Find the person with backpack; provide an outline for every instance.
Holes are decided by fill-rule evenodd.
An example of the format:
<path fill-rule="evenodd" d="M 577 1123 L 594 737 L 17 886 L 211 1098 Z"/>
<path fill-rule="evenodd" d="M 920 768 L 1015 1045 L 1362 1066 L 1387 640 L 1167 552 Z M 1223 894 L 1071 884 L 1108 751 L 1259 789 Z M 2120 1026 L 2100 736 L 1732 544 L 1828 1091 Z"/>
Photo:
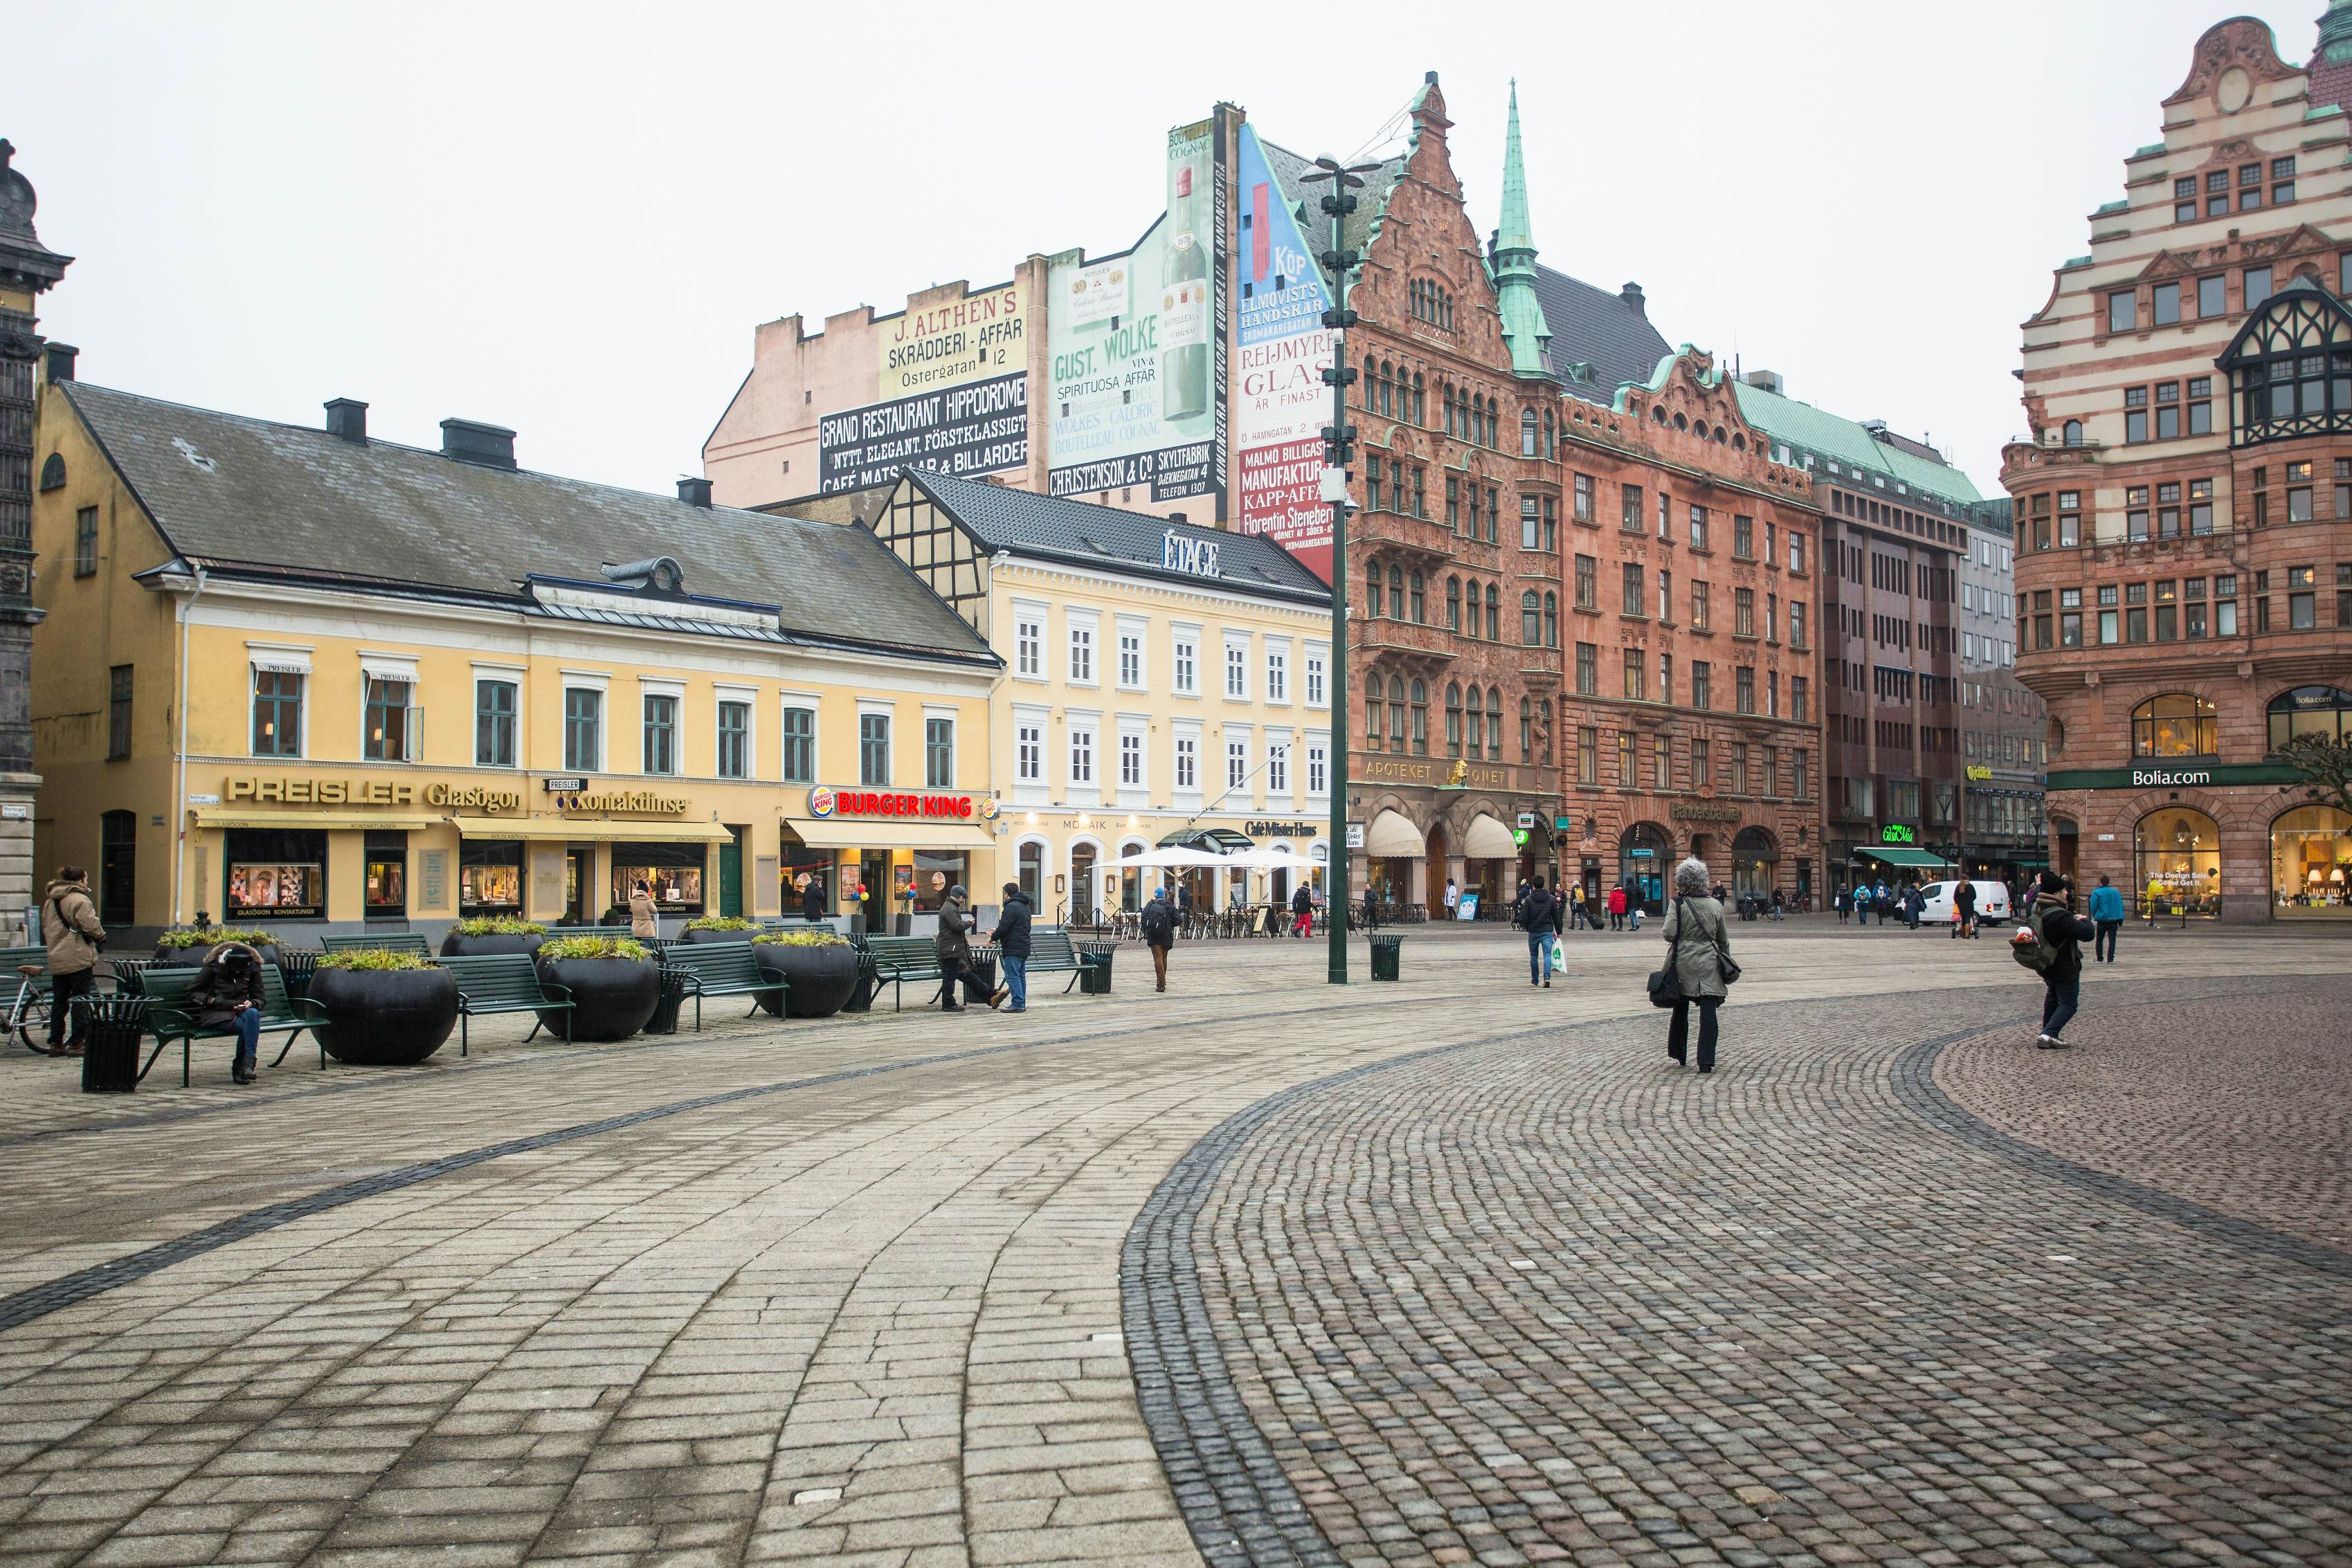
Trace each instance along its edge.
<path fill-rule="evenodd" d="M 1669 947 L 1669 961 L 1675 972 L 1680 998 L 1673 1006 L 1667 1045 L 1668 1056 L 1678 1064 L 1685 1064 L 1689 1042 L 1689 1011 L 1696 1005 L 1700 1014 L 1696 1068 L 1702 1074 L 1714 1071 L 1717 1043 L 1717 1010 L 1739 970 L 1730 958 L 1723 907 L 1710 894 L 1706 862 L 1693 855 L 1676 867 L 1674 876 L 1675 894 L 1665 915 L 1664 935 Z"/>
<path fill-rule="evenodd" d="M 2078 1011 L 2081 969 L 2080 941 L 2097 936 L 2095 925 L 2073 914 L 2069 885 L 2057 873 L 2045 871 L 2038 878 L 2032 906 L 2023 925 L 2011 941 L 2012 956 L 2042 977 L 2045 987 L 2043 1020 L 2036 1040 L 2037 1050 L 2068 1049 L 2062 1031 Z"/>
<path fill-rule="evenodd" d="M 1527 933 L 1531 986 L 1549 987 L 1554 942 L 1558 932 L 1557 904 L 1539 876 L 1531 878 L 1523 887 L 1516 906 L 1514 921 Z"/>
<path fill-rule="evenodd" d="M 1312 934 L 1313 899 L 1307 883 L 1303 882 L 1293 892 L 1289 904 L 1293 917 L 1292 936 L 1306 937 Z"/>
<path fill-rule="evenodd" d="M 82 1054 L 88 1012 L 73 1009 L 74 998 L 95 993 L 95 966 L 107 935 L 99 919 L 83 868 L 64 864 L 47 886 L 40 910 L 40 928 L 51 985 L 47 1054 L 58 1057 Z"/>
<path fill-rule="evenodd" d="M 2115 961 L 2118 936 L 2126 915 L 2122 892 L 2112 885 L 2109 876 L 2101 874 L 2098 886 L 2090 894 L 2089 914 L 2096 931 L 2094 954 L 2095 961 L 2111 963 Z"/>
<path fill-rule="evenodd" d="M 1852 894 L 1848 889 L 1842 885 L 1836 891 L 1833 902 L 1838 923 L 1842 925 L 1847 924 L 1852 907 Z"/>
<path fill-rule="evenodd" d="M 1151 954 L 1155 975 L 1155 991 L 1165 992 L 1169 952 L 1175 939 L 1175 916 L 1168 903 L 1167 889 L 1163 885 L 1146 904 L 1140 914 L 1139 922 L 1143 936 Z"/>

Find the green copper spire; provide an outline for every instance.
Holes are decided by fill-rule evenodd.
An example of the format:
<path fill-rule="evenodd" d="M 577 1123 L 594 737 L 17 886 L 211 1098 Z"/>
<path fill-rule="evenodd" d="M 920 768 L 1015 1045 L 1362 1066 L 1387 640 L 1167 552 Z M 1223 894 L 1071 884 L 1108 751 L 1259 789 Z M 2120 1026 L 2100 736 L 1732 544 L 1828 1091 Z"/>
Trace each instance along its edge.
<path fill-rule="evenodd" d="M 2331 0 L 2328 8 L 2318 22 L 2318 48 L 2320 56 L 2332 63 L 2342 63 L 2352 58 L 2352 0 Z"/>
<path fill-rule="evenodd" d="M 1522 156 L 1515 78 L 1511 85 L 1500 219 L 1494 251 L 1495 277 L 1502 328 L 1511 350 L 1514 375 L 1544 376 L 1543 350 L 1551 336 L 1534 287 L 1536 249 L 1532 237 Z"/>

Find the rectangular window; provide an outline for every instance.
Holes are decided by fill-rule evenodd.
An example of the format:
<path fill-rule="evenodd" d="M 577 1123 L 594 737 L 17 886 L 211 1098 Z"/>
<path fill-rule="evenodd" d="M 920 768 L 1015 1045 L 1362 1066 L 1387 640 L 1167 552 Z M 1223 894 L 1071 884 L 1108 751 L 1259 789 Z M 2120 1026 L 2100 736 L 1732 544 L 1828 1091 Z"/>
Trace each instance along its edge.
<path fill-rule="evenodd" d="M 409 758 L 410 700 L 414 684 L 402 680 L 370 677 L 364 678 L 362 757 L 370 760 L 401 760 Z"/>
<path fill-rule="evenodd" d="M 1751 517 L 1735 515 L 1732 551 L 1735 557 L 1752 559 L 1755 552 L 1754 523 Z"/>
<path fill-rule="evenodd" d="M 1144 782 L 1143 736 L 1133 733 L 1122 733 L 1119 737 L 1119 784 L 1127 789 L 1141 788 Z"/>
<path fill-rule="evenodd" d="M 2126 439 L 2127 443 L 2145 443 L 2148 438 L 2147 406 L 2148 390 L 2146 386 L 2125 388 L 2124 398 L 2126 412 Z"/>
<path fill-rule="evenodd" d="M 1196 791 L 1199 788 L 1198 767 L 1198 737 L 1189 735 L 1176 737 L 1174 744 L 1175 789 L 1188 792 Z"/>
<path fill-rule="evenodd" d="M 1792 784 L 1794 796 L 1801 800 L 1810 798 L 1809 752 L 1804 748 L 1795 748 L 1792 753 Z"/>
<path fill-rule="evenodd" d="M 643 696 L 643 724 L 642 772 L 654 775 L 670 775 L 677 772 L 677 718 L 678 698 L 670 695 L 648 694 Z"/>
<path fill-rule="evenodd" d="M 1122 629 L 1118 634 L 1119 684 L 1124 689 L 1134 690 L 1141 689 L 1144 684 L 1143 668 L 1143 643 L 1141 632 Z"/>
<path fill-rule="evenodd" d="M 1701 711 L 1709 710 L 1711 704 L 1711 665 L 1706 661 L 1695 661 L 1691 668 L 1692 707 Z"/>
<path fill-rule="evenodd" d="M 1627 648 L 1622 651 L 1623 696 L 1629 700 L 1645 700 L 1644 687 L 1646 663 L 1643 651 L 1637 648 Z"/>
<path fill-rule="evenodd" d="M 2310 630 L 2315 628 L 2315 569 L 2310 565 L 2286 568 L 2286 585 L 2288 591 L 2288 625 L 2290 630 Z"/>
<path fill-rule="evenodd" d="M 1537 497 L 1522 495 L 1520 505 L 1520 517 L 1522 531 L 1521 549 L 1530 550 L 1538 549 L 1540 532 L 1539 511 Z"/>
<path fill-rule="evenodd" d="M 1735 621 L 1734 632 L 1735 636 L 1752 637 L 1756 634 L 1755 615 L 1755 594 L 1752 589 L 1745 587 L 1735 588 Z"/>
<path fill-rule="evenodd" d="M 786 706 L 782 713 L 782 781 L 789 784 L 814 784 L 815 780 L 815 710 L 803 706 Z"/>
<path fill-rule="evenodd" d="M 1595 497 L 1596 482 L 1591 475 L 1580 474 L 1574 475 L 1573 485 L 1572 515 L 1575 521 L 1580 523 L 1593 523 L 1596 518 Z"/>
<path fill-rule="evenodd" d="M 2177 584 L 2173 580 L 2159 580 L 2155 586 L 2155 640 L 2161 642 L 2177 640 L 2179 636 Z M 2048 646 L 2046 640 L 2039 645 Z"/>
<path fill-rule="evenodd" d="M 564 768 L 570 771 L 585 774 L 602 770 L 601 728 L 603 692 L 589 688 L 569 687 L 564 692 Z"/>
<path fill-rule="evenodd" d="M 1693 739 L 1691 743 L 1691 782 L 1694 789 L 1710 787 L 1713 781 L 1711 770 L 1711 742 L 1704 737 Z"/>
<path fill-rule="evenodd" d="M 719 778 L 741 779 L 750 777 L 750 704 L 732 700 L 719 702 L 717 709 L 717 773 Z"/>
<path fill-rule="evenodd" d="M 1289 793 L 1288 763 L 1288 746 L 1269 744 L 1266 766 L 1266 791 L 1271 796 L 1286 796 Z"/>
<path fill-rule="evenodd" d="M 110 671 L 107 756 L 110 760 L 128 758 L 131 754 L 133 684 L 133 665 L 111 666 Z"/>
<path fill-rule="evenodd" d="M 1068 679 L 1075 684 L 1090 685 L 1094 683 L 1094 627 L 1089 624 L 1072 624 L 1069 629 L 1069 649 Z"/>
<path fill-rule="evenodd" d="M 1198 641 L 1191 634 L 1180 634 L 1174 638 L 1172 648 L 1173 688 L 1179 695 L 1199 695 L 1198 675 Z"/>
<path fill-rule="evenodd" d="M 1019 783 L 1043 783 L 1043 727 L 1037 725 L 1021 724 L 1016 726 L 1016 779 Z"/>
<path fill-rule="evenodd" d="M 2175 223 L 2187 223 L 2194 221 L 2198 214 L 2198 204 L 2196 199 L 2196 183 L 2194 177 L 2184 177 L 2174 180 L 2175 218 Z"/>
<path fill-rule="evenodd" d="M 1730 792 L 1744 795 L 1749 793 L 1750 779 L 1748 774 L 1749 758 L 1748 743 L 1733 742 L 1730 747 Z"/>
<path fill-rule="evenodd" d="M 951 789 L 955 788 L 955 722 L 950 716 L 927 716 L 925 729 L 926 788 L 937 789 Z"/>
<path fill-rule="evenodd" d="M 2247 310 L 2256 309 L 2271 296 L 2273 270 L 2269 266 L 2244 268 L 2242 274 L 2243 296 L 2242 308 Z"/>
<path fill-rule="evenodd" d="M 78 508 L 76 516 L 73 574 L 78 578 L 94 575 L 97 569 L 97 507 Z"/>
<path fill-rule="evenodd" d="M 1656 518 L 1657 526 L 1657 537 L 1661 539 L 1669 539 L 1671 536 L 1671 496 L 1662 490 L 1657 497 Z"/>
<path fill-rule="evenodd" d="M 1265 699 L 1268 703 L 1284 704 L 1288 703 L 1287 684 L 1287 650 L 1281 645 L 1270 643 L 1266 653 L 1265 670 Z"/>
<path fill-rule="evenodd" d="M 2158 326 L 2176 324 L 2180 320 L 2180 285 L 2177 282 L 2157 284 L 2152 290 L 2152 324 Z"/>
<path fill-rule="evenodd" d="M 1807 606 L 1802 601 L 1792 601 L 1788 607 L 1789 627 L 1789 640 L 1793 648 L 1801 650 L 1807 647 Z"/>
<path fill-rule="evenodd" d="M 1094 767 L 1095 736 L 1094 730 L 1073 724 L 1069 733 L 1069 781 L 1072 787 L 1090 787 L 1095 781 Z"/>
<path fill-rule="evenodd" d="M 1247 670 L 1248 648 L 1246 641 L 1229 641 L 1225 645 L 1225 673 L 1224 694 L 1228 699 L 1245 699 L 1247 695 Z"/>
<path fill-rule="evenodd" d="M 1643 567 L 1638 562 L 1622 563 L 1622 613 L 1633 616 L 1641 616 L 1644 611 Z"/>
<path fill-rule="evenodd" d="M 1751 715 L 1756 713 L 1755 672 L 1753 666 L 1742 665 L 1736 669 L 1736 712 Z"/>
<path fill-rule="evenodd" d="M 1042 649 L 1045 632 L 1043 620 L 1024 616 L 1016 620 L 1016 675 L 1027 678 L 1043 678 Z"/>
<path fill-rule="evenodd" d="M 1623 484 L 1621 487 L 1621 527 L 1626 531 L 1639 531 L 1643 526 L 1643 492 L 1641 486 Z"/>
<path fill-rule="evenodd" d="M 1228 740 L 1227 745 L 1227 789 L 1232 790 L 1244 789 L 1250 776 L 1249 750 L 1247 740 Z"/>
<path fill-rule="evenodd" d="M 1580 554 L 1575 559 L 1575 604 L 1579 610 L 1591 611 L 1597 608 L 1597 559 L 1591 556 Z"/>
<path fill-rule="evenodd" d="M 1790 685 L 1791 718 L 1798 722 L 1810 722 L 1809 703 L 1809 678 L 1804 676 L 1791 676 Z M 1801 787 L 1798 792 L 1801 796 L 1803 792 Z"/>
<path fill-rule="evenodd" d="M 2225 291 L 2225 277 L 2220 274 L 2198 279 L 2198 313 L 2200 319 L 2214 319 L 2226 314 Z"/>
<path fill-rule="evenodd" d="M 2214 631 L 2216 636 L 2227 637 L 2238 635 L 2237 577 L 2233 574 L 2222 574 L 2214 579 Z"/>
<path fill-rule="evenodd" d="M 485 679 L 477 681 L 476 724 L 476 766 L 510 768 L 516 765 L 516 742 L 518 686 L 514 682 Z"/>
<path fill-rule="evenodd" d="M 2113 333 L 2130 331 L 2136 328 L 2136 296 L 2131 290 L 2111 293 L 2108 297 L 2108 332 Z"/>
<path fill-rule="evenodd" d="M 1580 695 L 1597 695 L 1597 645 L 1580 642 L 1576 646 L 1576 690 Z"/>
<path fill-rule="evenodd" d="M 887 786 L 892 782 L 891 754 L 891 722 L 889 715 L 868 713 L 859 716 L 859 749 L 860 784 L 867 786 Z"/>
<path fill-rule="evenodd" d="M 1706 507 L 1692 504 L 1687 510 L 1690 532 L 1690 543 L 1693 549 L 1703 550 L 1708 549 L 1708 538 L 1707 534 L 1708 517 Z"/>
<path fill-rule="evenodd" d="M 1457 476 L 1448 476 L 1445 480 L 1444 490 L 1445 519 L 1450 529 L 1457 533 L 1460 531 L 1460 483 Z"/>
<path fill-rule="evenodd" d="M 1306 704 L 1312 708 L 1326 706 L 1325 683 L 1325 655 L 1321 650 L 1310 646 L 1306 654 Z"/>
<path fill-rule="evenodd" d="M 1596 727 L 1585 726 L 1578 729 L 1578 781 L 1580 785 L 1591 786 L 1597 783 L 1597 730 Z"/>
<path fill-rule="evenodd" d="M 1694 580 L 1692 584 L 1690 625 L 1693 629 L 1702 631 L 1709 629 L 1711 613 L 1710 586 L 1703 580 Z"/>
<path fill-rule="evenodd" d="M 1311 796 L 1322 796 L 1328 794 L 1328 749 L 1323 742 L 1309 743 L 1307 752 L 1307 793 Z"/>
<path fill-rule="evenodd" d="M 1803 575 L 1806 571 L 1806 538 L 1792 532 L 1789 538 L 1789 569 L 1793 574 Z"/>
<path fill-rule="evenodd" d="M 1674 702 L 1674 657 L 1672 653 L 1662 652 L 1659 655 L 1657 701 L 1670 705 Z"/>

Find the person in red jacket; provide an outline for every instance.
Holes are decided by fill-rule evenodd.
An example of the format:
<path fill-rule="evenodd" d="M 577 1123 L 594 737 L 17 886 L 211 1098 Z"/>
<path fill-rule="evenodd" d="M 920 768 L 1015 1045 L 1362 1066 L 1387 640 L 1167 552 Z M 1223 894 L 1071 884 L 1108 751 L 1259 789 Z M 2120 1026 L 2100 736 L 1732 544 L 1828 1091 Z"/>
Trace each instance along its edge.
<path fill-rule="evenodd" d="M 1624 884 L 1621 883 L 1612 887 L 1608 894 L 1607 907 L 1610 918 L 1610 928 L 1613 931 L 1622 931 L 1627 906 L 1627 895 Z"/>

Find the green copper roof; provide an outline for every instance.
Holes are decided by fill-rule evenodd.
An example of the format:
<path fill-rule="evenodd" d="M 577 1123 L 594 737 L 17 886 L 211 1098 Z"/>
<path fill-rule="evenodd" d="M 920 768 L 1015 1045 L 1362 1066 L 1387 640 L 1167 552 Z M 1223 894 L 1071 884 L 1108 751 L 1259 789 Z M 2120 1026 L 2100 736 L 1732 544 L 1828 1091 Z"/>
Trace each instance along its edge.
<path fill-rule="evenodd" d="M 1982 497 L 1963 472 L 1874 438 L 1863 425 L 1785 396 L 1736 380 L 1732 384 L 1742 413 L 1751 425 L 1790 445 L 1809 449 L 1863 475 L 1880 474 L 1889 481 L 1965 506 L 1977 506 Z"/>
<path fill-rule="evenodd" d="M 1494 253 L 1495 278 L 1501 325 L 1511 350 L 1515 376 L 1547 376 L 1544 350 L 1551 335 L 1535 288 L 1535 246 L 1532 238 L 1514 79 L 1510 90 L 1501 213 Z"/>
<path fill-rule="evenodd" d="M 2319 53 L 2331 63 L 2341 63 L 2352 58 L 2352 0 L 2330 0 L 2329 7 L 2319 22 L 2318 42 Z"/>

